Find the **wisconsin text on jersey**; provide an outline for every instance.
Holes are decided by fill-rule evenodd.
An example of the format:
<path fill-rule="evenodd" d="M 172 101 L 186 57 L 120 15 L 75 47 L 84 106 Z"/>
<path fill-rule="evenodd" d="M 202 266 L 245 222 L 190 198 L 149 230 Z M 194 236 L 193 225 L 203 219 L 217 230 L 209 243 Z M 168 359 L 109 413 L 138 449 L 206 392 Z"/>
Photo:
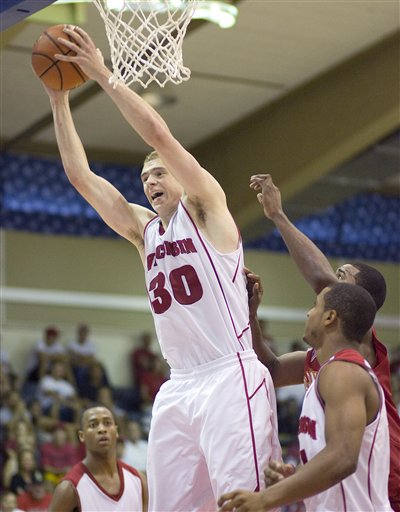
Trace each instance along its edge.
<path fill-rule="evenodd" d="M 165 258 L 167 256 L 177 256 L 181 254 L 197 253 L 197 250 L 192 239 L 187 237 L 186 239 L 178 240 L 170 242 L 166 241 L 156 247 L 155 252 L 148 255 L 147 258 L 147 271 L 154 267 L 152 266 L 157 266 L 156 260 Z"/>

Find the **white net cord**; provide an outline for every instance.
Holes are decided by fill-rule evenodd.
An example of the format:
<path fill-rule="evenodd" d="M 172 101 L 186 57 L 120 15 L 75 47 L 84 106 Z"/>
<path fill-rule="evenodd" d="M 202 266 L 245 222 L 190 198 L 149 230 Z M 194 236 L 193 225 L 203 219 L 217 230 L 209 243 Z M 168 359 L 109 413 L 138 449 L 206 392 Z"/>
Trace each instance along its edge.
<path fill-rule="evenodd" d="M 111 9 L 106 0 L 93 0 L 105 24 L 106 32 L 110 47 L 113 70 L 113 76 L 111 80 L 115 86 L 120 80 L 129 86 L 132 82 L 139 82 L 145 89 L 153 80 L 163 87 L 168 81 L 178 84 L 190 78 L 190 70 L 183 65 L 182 45 L 185 34 L 196 6 L 196 0 L 120 0 L 120 9 Z"/>

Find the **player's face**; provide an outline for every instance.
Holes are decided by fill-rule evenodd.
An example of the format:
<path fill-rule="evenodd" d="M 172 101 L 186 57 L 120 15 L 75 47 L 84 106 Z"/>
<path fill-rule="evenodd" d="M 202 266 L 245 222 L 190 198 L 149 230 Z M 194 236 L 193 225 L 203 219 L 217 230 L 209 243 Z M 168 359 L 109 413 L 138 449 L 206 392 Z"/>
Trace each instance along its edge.
<path fill-rule="evenodd" d="M 110 452 L 111 450 L 115 450 L 118 433 L 117 426 L 111 413 L 107 408 L 101 407 L 96 407 L 85 411 L 83 419 L 83 430 L 79 431 L 79 437 L 82 442 L 84 442 L 88 452 Z"/>
<path fill-rule="evenodd" d="M 305 327 L 305 331 L 303 339 L 306 343 L 317 349 L 321 342 L 324 324 L 325 316 L 326 316 L 324 295 L 329 290 L 326 288 L 320 292 L 320 293 L 317 297 L 313 307 L 309 311 L 307 314 L 307 319 Z"/>
<path fill-rule="evenodd" d="M 153 208 L 160 216 L 167 215 L 176 210 L 178 204 L 183 192 L 183 188 L 168 171 L 160 159 L 155 159 L 144 165 L 141 175 L 141 179 L 143 184 L 145 194 L 149 202 Z"/>
<path fill-rule="evenodd" d="M 357 275 L 359 271 L 357 268 L 350 264 L 346 264 L 339 267 L 336 271 L 336 275 L 339 281 L 346 282 L 352 284 L 356 284 L 356 275 Z"/>

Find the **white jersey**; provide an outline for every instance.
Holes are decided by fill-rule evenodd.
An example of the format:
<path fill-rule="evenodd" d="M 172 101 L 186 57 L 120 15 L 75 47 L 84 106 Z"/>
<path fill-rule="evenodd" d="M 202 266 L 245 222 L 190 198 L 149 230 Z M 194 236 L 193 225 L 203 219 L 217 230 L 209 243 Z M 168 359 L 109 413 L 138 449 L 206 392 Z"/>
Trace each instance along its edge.
<path fill-rule="evenodd" d="M 145 250 L 145 265 L 146 283 L 158 338 L 163 355 L 171 367 L 177 369 L 188 369 L 217 359 L 221 357 L 252 348 L 251 334 L 249 324 L 248 300 L 245 277 L 243 271 L 243 251 L 241 241 L 237 250 L 228 254 L 221 254 L 207 241 L 194 222 L 184 205 L 181 201 L 165 232 L 158 216 L 151 220 L 146 227 L 144 236 Z"/>
<path fill-rule="evenodd" d="M 130 466 L 120 461 L 117 461 L 118 469 L 120 480 L 120 490 L 118 495 L 111 495 L 103 488 L 99 484 L 83 462 L 78 463 L 67 473 L 63 479 L 71 482 L 75 489 L 78 499 L 80 505 L 79 512 L 140 512 L 143 510 L 142 487 L 142 481 L 137 471 Z"/>
<path fill-rule="evenodd" d="M 343 350 L 334 355 L 326 364 L 330 364 L 333 360 L 341 360 L 351 362 L 360 366 L 368 372 L 379 390 L 381 406 L 376 418 L 370 424 L 366 426 L 361 446 L 356 472 L 325 491 L 304 500 L 307 511 L 328 511 L 337 512 L 341 511 L 354 512 L 391 511 L 388 496 L 389 459 L 390 455 L 388 427 L 384 396 L 380 385 L 375 375 L 368 364 L 359 353 L 353 350 Z M 312 383 L 306 393 L 299 422 L 299 434 L 300 456 L 303 465 L 314 457 L 326 446 L 325 435 L 325 418 L 324 403 L 318 392 L 318 377 Z"/>

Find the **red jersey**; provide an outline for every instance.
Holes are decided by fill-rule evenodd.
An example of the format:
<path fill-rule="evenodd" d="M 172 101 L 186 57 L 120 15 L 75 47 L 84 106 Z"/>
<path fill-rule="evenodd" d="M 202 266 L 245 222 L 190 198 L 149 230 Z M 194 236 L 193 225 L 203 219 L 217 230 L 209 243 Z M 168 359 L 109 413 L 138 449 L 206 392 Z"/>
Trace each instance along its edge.
<path fill-rule="evenodd" d="M 400 418 L 392 398 L 392 393 L 390 379 L 390 366 L 386 347 L 377 339 L 375 328 L 372 328 L 372 344 L 375 351 L 376 361 L 373 369 L 384 391 L 385 401 L 389 427 L 390 441 L 390 464 L 389 487 L 389 497 L 392 508 L 396 512 L 400 512 Z M 315 350 L 311 348 L 307 352 L 304 369 L 304 384 L 307 390 L 315 378 L 320 368 L 316 355 Z"/>
<path fill-rule="evenodd" d="M 118 460 L 117 465 L 120 481 L 120 492 L 116 495 L 110 495 L 97 481 L 90 471 L 83 462 L 80 462 L 71 469 L 63 479 L 70 481 L 74 488 L 79 502 L 79 512 L 108 512 L 112 510 L 114 512 L 142 512 L 143 508 L 143 487 L 140 475 L 134 468 Z"/>

